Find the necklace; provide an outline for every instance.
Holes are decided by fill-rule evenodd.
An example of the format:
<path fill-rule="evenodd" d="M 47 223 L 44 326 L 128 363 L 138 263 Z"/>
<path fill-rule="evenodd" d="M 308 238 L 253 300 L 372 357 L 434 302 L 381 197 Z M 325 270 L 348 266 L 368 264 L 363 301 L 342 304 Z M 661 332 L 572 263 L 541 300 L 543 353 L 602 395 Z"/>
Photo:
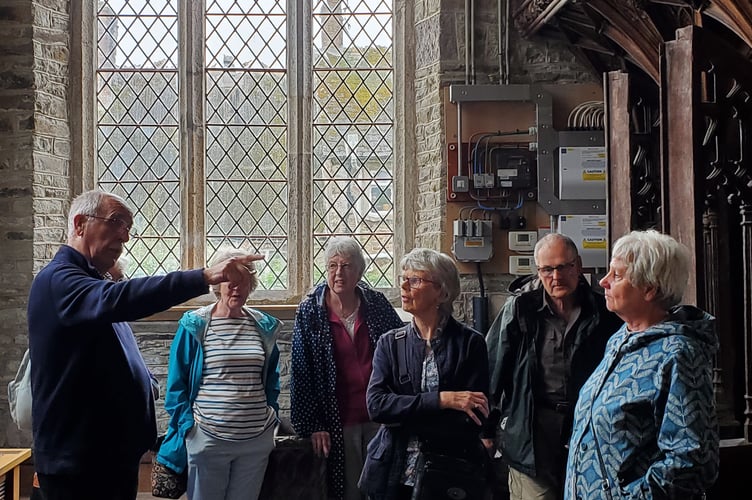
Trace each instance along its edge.
<path fill-rule="evenodd" d="M 345 310 L 344 307 L 341 307 L 338 313 L 338 316 L 343 320 L 348 320 L 353 317 L 358 310 L 360 305 L 360 300 L 358 299 L 353 309 L 349 311 Z"/>

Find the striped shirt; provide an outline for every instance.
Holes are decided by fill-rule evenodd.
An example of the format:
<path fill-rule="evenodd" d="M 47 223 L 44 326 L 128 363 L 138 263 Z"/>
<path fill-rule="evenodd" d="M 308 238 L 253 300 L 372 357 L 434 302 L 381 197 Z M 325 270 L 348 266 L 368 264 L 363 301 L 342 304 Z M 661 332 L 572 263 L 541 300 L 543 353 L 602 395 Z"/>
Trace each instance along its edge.
<path fill-rule="evenodd" d="M 203 375 L 198 393 L 193 407 L 194 419 L 204 432 L 216 438 L 235 441 L 246 440 L 257 436 L 275 422 L 274 411 L 267 404 L 262 379 L 262 372 L 264 368 L 265 354 L 261 337 L 256 328 L 255 322 L 249 318 L 212 318 L 204 340 L 204 356 Z"/>

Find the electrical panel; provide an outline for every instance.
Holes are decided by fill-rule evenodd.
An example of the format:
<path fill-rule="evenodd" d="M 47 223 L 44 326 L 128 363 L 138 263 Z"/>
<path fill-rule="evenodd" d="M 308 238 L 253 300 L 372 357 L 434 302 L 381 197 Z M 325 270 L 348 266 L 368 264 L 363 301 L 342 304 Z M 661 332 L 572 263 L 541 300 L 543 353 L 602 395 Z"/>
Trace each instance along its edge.
<path fill-rule="evenodd" d="M 513 275 L 529 275 L 534 273 L 534 260 L 532 256 L 528 255 L 511 255 L 509 258 L 509 273 Z"/>
<path fill-rule="evenodd" d="M 506 143 L 498 143 L 483 141 L 461 144 L 461 155 L 456 154 L 458 146 L 455 142 L 449 145 L 447 153 L 448 180 L 447 200 L 457 202 L 478 202 L 491 207 L 509 209 L 520 206 L 522 202 L 537 200 L 537 185 L 536 152 L 529 149 L 528 144 Z"/>
<path fill-rule="evenodd" d="M 559 198 L 563 200 L 579 200 L 606 199 L 606 154 L 605 147 L 599 146 L 589 146 L 587 147 L 560 147 L 559 152 Z"/>
<path fill-rule="evenodd" d="M 453 227 L 454 233 L 452 250 L 457 260 L 463 262 L 485 262 L 490 260 L 493 255 L 493 226 L 491 220 L 469 219 L 458 219 L 453 222 Z"/>
<path fill-rule="evenodd" d="M 494 144 L 475 148 L 471 157 L 472 171 L 472 183 L 474 189 L 526 190 L 535 186 L 535 171 L 533 167 L 533 161 L 532 154 L 527 150 Z"/>
<path fill-rule="evenodd" d="M 606 215 L 559 215 L 558 232 L 569 236 L 577 246 L 584 268 L 605 268 L 607 264 L 607 244 L 608 232 Z"/>
<path fill-rule="evenodd" d="M 535 185 L 535 172 L 533 166 L 533 162 L 529 151 L 517 149 L 511 149 L 498 146 L 490 149 L 490 163 L 496 175 L 498 187 L 506 189 L 529 189 Z"/>
<path fill-rule="evenodd" d="M 510 251 L 521 252 L 533 252 L 538 239 L 538 231 L 509 231 L 508 236 L 508 246 Z"/>

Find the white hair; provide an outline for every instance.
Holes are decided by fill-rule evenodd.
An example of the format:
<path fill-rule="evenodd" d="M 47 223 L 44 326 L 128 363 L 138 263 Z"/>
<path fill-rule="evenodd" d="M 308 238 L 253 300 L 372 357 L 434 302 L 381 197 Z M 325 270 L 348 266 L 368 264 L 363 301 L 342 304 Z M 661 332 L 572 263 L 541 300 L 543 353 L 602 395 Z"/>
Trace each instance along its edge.
<path fill-rule="evenodd" d="M 213 256 L 209 264 L 211 267 L 224 261 L 234 257 L 242 257 L 248 255 L 248 252 L 231 247 L 220 247 Z M 252 262 L 244 266 L 251 272 L 250 287 L 249 294 L 256 290 L 258 282 L 255 266 Z M 212 291 L 219 300 L 221 294 L 219 285 L 212 285 L 211 287 Z"/>
<path fill-rule="evenodd" d="M 626 277 L 633 286 L 639 287 L 650 286 L 656 288 L 656 298 L 667 310 L 678 304 L 681 300 L 687 285 L 690 271 L 691 256 L 687 247 L 677 241 L 672 237 L 653 230 L 634 231 L 620 238 L 615 242 L 612 252 L 612 259 L 622 260 L 626 266 Z"/>
<path fill-rule="evenodd" d="M 451 315 L 453 304 L 460 292 L 460 277 L 455 263 L 453 259 L 447 255 L 431 249 L 423 248 L 415 248 L 403 257 L 400 262 L 400 266 L 402 270 L 407 270 L 422 271 L 429 274 L 431 280 L 441 287 L 442 295 L 441 302 L 439 306 L 440 310 L 447 315 Z"/>
<path fill-rule="evenodd" d="M 579 255 L 577 246 L 571 238 L 561 233 L 548 233 L 536 242 L 534 249 L 534 260 L 538 265 L 538 256 L 540 251 L 544 248 L 556 242 L 561 242 L 570 250 L 572 259 L 576 258 Z"/>
<path fill-rule="evenodd" d="M 68 238 L 70 242 L 75 236 L 75 225 L 74 218 L 78 215 L 98 216 L 98 211 L 105 199 L 113 199 L 125 208 L 131 217 L 133 216 L 133 211 L 125 200 L 121 197 L 113 193 L 107 192 L 100 189 L 93 189 L 80 194 L 72 201 L 68 216 Z"/>
<path fill-rule="evenodd" d="M 335 256 L 339 256 L 349 260 L 353 268 L 357 275 L 359 280 L 361 279 L 366 267 L 366 262 L 361 245 L 357 240 L 351 237 L 341 236 L 331 237 L 326 245 L 324 255 L 325 262 L 324 267 Z"/>

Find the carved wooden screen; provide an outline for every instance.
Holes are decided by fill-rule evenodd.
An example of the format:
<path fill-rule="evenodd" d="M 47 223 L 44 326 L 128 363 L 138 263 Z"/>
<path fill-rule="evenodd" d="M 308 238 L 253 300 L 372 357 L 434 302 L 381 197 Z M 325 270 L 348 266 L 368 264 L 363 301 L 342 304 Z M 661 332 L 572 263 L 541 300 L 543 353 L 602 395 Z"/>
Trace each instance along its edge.
<path fill-rule="evenodd" d="M 752 64 L 709 32 L 698 27 L 688 27 L 677 31 L 677 39 L 666 44 L 661 67 L 662 105 L 663 117 L 667 124 L 665 139 L 668 179 L 667 231 L 695 251 L 695 271 L 687 298 L 717 317 L 721 350 L 717 359 L 715 377 L 719 416 L 722 428 L 739 427 L 734 423 L 744 419 L 744 435 L 748 442 L 752 437 L 752 159 Z"/>
<path fill-rule="evenodd" d="M 658 88 L 652 81 L 630 73 L 615 71 L 607 74 L 604 81 L 604 91 L 608 116 L 607 146 L 609 158 L 609 186 L 608 203 L 610 242 L 614 241 L 631 230 L 654 228 L 660 230 L 662 226 L 661 215 L 661 182 L 659 98 Z"/>

